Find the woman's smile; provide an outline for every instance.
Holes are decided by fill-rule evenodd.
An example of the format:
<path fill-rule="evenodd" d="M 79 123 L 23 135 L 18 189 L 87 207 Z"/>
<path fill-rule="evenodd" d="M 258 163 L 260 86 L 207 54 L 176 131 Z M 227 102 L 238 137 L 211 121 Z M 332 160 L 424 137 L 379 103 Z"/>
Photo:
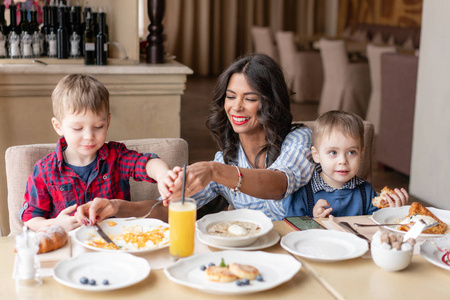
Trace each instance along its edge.
<path fill-rule="evenodd" d="M 249 117 L 245 117 L 232 115 L 232 120 L 235 125 L 242 125 L 248 122 L 250 119 Z"/>

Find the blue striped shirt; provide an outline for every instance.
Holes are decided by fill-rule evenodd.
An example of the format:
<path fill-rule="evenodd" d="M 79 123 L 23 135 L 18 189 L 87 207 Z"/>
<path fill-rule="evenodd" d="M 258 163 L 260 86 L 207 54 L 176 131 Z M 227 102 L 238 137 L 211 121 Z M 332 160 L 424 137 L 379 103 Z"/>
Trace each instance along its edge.
<path fill-rule="evenodd" d="M 229 188 L 215 182 L 210 182 L 207 187 L 193 196 L 197 201 L 198 208 L 204 205 L 221 194 L 236 209 L 244 208 L 260 210 L 273 220 L 282 220 L 285 214 L 285 210 L 283 206 L 283 201 L 293 193 L 306 184 L 311 178 L 314 167 L 311 151 L 311 138 L 312 134 L 310 129 L 306 127 L 302 127 L 294 130 L 287 135 L 282 145 L 279 157 L 267 169 L 280 171 L 285 173 L 288 182 L 286 191 L 281 200 L 271 200 L 256 198 L 243 193 L 234 194 Z M 238 167 L 252 169 L 251 165 L 248 161 L 241 144 L 238 150 Z M 223 153 L 220 151 L 216 153 L 214 161 L 224 163 Z"/>

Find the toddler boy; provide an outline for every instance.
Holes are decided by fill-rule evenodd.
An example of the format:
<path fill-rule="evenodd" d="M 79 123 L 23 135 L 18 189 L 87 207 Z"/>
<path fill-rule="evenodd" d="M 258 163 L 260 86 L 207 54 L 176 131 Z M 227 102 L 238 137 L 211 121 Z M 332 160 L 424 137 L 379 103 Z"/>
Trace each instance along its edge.
<path fill-rule="evenodd" d="M 331 214 L 336 217 L 343 216 L 366 215 L 371 214 L 378 209 L 372 205 L 372 200 L 377 194 L 369 183 L 356 176 L 363 158 L 364 146 L 364 125 L 362 119 L 355 114 L 341 111 L 330 111 L 321 115 L 315 122 L 313 128 L 313 145 L 311 149 L 314 161 L 318 164 L 309 183 L 294 193 L 289 201 L 285 201 L 286 216 L 297 216 L 308 215 L 312 217 L 327 217 Z M 396 190 L 387 197 L 391 207 L 406 205 L 410 197 L 404 188 Z"/>

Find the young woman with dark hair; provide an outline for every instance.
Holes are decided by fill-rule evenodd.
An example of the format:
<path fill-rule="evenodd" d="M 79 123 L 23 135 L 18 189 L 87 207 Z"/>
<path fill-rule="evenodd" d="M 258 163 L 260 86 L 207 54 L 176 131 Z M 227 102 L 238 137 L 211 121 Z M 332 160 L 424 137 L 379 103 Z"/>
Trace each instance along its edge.
<path fill-rule="evenodd" d="M 289 93 L 282 70 L 274 60 L 264 54 L 252 54 L 238 59 L 224 71 L 218 80 L 210 110 L 211 114 L 206 124 L 221 151 L 216 153 L 214 161 L 193 163 L 187 167 L 186 186 L 186 194 L 196 199 L 200 208 L 220 194 L 235 208 L 245 208 L 261 210 L 273 220 L 279 220 L 284 216 L 283 200 L 308 182 L 313 170 L 313 165 L 310 148 L 311 144 L 311 130 L 302 126 L 293 126 L 290 106 Z M 179 177 L 175 183 L 174 196 L 181 194 L 181 168 L 177 167 L 172 171 Z"/>

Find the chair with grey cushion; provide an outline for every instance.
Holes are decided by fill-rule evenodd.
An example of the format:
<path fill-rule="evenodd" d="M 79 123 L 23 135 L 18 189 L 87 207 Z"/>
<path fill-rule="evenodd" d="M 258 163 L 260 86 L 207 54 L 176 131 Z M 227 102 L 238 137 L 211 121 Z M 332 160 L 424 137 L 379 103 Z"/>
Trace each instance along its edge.
<path fill-rule="evenodd" d="M 57 144 L 36 144 L 32 145 L 13 146 L 8 148 L 5 155 L 7 179 L 8 199 L 8 209 L 9 215 L 10 235 L 15 235 L 20 232 L 23 226 L 23 222 L 18 218 L 19 212 L 23 205 L 27 179 L 32 172 L 35 164 L 38 160 L 55 150 Z M 139 139 L 122 141 L 128 148 L 143 153 L 151 152 L 156 154 L 168 163 L 170 167 L 181 166 L 188 163 L 188 145 L 186 141 L 180 138 L 157 138 L 153 139 Z M 132 201 L 139 201 L 149 199 L 157 199 L 159 196 L 157 185 L 152 183 L 130 180 L 131 198 Z"/>

